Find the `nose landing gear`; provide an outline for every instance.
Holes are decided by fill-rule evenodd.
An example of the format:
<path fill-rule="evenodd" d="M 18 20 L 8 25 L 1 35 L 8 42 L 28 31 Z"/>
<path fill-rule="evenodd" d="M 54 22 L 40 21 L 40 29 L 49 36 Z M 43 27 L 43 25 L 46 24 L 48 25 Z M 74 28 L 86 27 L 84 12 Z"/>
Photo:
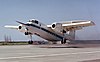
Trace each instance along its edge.
<path fill-rule="evenodd" d="M 33 44 L 32 37 L 32 33 L 28 32 L 25 32 L 25 35 L 29 35 L 30 41 L 29 39 L 28 44 Z"/>
<path fill-rule="evenodd" d="M 33 41 L 28 41 L 28 44 L 33 44 Z"/>
<path fill-rule="evenodd" d="M 32 38 L 32 34 L 29 35 L 30 39 L 28 42 L 28 44 L 33 44 Z"/>
<path fill-rule="evenodd" d="M 26 32 L 24 34 L 29 36 L 30 40 L 29 39 L 28 44 L 33 44 L 32 37 L 32 33 L 28 31 L 30 29 L 26 28 Z"/>

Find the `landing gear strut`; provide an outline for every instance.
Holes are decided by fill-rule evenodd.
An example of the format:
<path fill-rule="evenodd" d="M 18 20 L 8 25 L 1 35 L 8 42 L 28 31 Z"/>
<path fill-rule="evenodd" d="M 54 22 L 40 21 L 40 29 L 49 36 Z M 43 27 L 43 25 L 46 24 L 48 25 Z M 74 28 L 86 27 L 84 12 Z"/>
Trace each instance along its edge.
<path fill-rule="evenodd" d="M 29 35 L 30 39 L 28 42 L 28 44 L 33 44 L 32 38 L 32 34 Z"/>
<path fill-rule="evenodd" d="M 30 41 L 29 39 L 28 44 L 33 44 L 32 37 L 32 33 L 30 32 L 28 32 L 28 28 L 26 28 L 26 32 L 23 34 L 28 35 L 29 35 Z"/>
<path fill-rule="evenodd" d="M 66 42 L 65 36 L 66 32 L 64 29 L 62 32 L 64 37 L 61 41 L 61 44 L 65 44 Z"/>
<path fill-rule="evenodd" d="M 61 42 L 61 44 L 65 44 L 66 43 L 66 39 L 63 38 Z"/>

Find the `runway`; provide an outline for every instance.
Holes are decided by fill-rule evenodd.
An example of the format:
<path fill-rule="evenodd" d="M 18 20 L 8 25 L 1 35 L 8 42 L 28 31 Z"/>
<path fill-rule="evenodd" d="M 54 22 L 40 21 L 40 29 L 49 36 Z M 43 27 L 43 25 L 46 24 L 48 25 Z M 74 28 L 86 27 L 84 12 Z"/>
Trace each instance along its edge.
<path fill-rule="evenodd" d="M 81 48 L 66 48 L 68 47 L 64 48 L 41 48 L 41 45 L 18 45 L 14 46 L 0 46 L 0 62 L 83 62 L 87 61 L 85 62 L 89 61 L 91 62 L 91 60 L 93 60 L 100 59 L 100 49 L 99 47 L 95 47 L 87 48 L 89 47 Z"/>

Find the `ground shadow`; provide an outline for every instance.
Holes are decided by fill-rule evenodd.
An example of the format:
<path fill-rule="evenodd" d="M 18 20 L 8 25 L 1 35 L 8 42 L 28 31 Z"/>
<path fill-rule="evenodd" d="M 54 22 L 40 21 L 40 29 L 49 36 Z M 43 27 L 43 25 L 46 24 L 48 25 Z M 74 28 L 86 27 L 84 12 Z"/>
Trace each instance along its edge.
<path fill-rule="evenodd" d="M 60 46 L 55 47 L 57 46 L 44 46 L 39 48 L 82 48 L 84 47 L 76 46 L 62 46 L 64 47 Z"/>

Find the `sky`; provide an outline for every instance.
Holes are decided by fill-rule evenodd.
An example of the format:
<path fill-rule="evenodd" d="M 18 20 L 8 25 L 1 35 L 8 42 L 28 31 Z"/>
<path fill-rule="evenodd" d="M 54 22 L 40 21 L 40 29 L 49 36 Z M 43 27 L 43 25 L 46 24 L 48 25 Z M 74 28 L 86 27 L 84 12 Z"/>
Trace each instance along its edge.
<path fill-rule="evenodd" d="M 52 24 L 54 22 L 64 21 L 79 20 L 92 20 L 96 24 L 95 26 L 87 27 L 82 30 L 80 30 L 76 31 L 76 39 L 83 40 L 100 40 L 100 28 L 99 30 L 100 22 L 100 0 L 0 0 L 0 40 L 4 40 L 4 36 L 6 35 L 11 37 L 13 41 L 14 40 L 29 40 L 29 38 L 22 33 L 16 30 L 15 30 L 4 28 L 5 25 L 18 25 L 20 24 L 16 23 L 17 19 L 19 21 L 26 22 L 30 19 L 34 19 L 34 18 L 39 20 L 41 22 L 45 24 Z M 33 40 L 45 40 L 41 38 L 34 35 L 33 36 Z"/>

